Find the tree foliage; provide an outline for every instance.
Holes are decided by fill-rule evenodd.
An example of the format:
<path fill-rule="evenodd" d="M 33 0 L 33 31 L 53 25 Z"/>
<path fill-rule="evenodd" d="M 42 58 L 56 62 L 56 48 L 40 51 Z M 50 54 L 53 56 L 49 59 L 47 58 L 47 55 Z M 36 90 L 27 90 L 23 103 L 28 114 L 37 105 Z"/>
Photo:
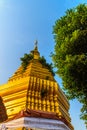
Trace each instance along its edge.
<path fill-rule="evenodd" d="M 23 67 L 23 71 L 25 71 L 29 63 L 33 58 L 33 54 L 32 53 L 28 54 L 25 53 L 24 55 L 25 56 L 20 58 L 22 67 Z M 39 58 L 39 62 L 43 65 L 43 67 L 47 68 L 52 74 L 54 77 L 55 74 L 53 70 L 53 66 L 51 62 L 50 65 L 48 62 L 47 64 L 46 58 L 45 60 L 44 56 L 43 56 Z"/>
<path fill-rule="evenodd" d="M 53 76 L 55 76 L 55 72 L 53 71 L 53 67 L 52 63 L 48 64 L 50 63 L 47 63 L 46 58 L 45 60 L 44 56 L 43 56 L 39 58 L 40 63 L 44 66 L 42 67 L 45 67 L 51 72 Z"/>
<path fill-rule="evenodd" d="M 29 63 L 32 58 L 33 60 L 33 56 L 34 55 L 30 54 L 25 53 L 24 55 L 25 56 L 20 58 L 21 62 L 21 64 L 23 67 L 23 71 L 25 71 L 27 67 L 27 66 Z"/>
<path fill-rule="evenodd" d="M 52 55 L 55 66 L 57 69 L 57 73 L 62 79 L 63 83 L 63 87 L 69 99 L 72 99 L 77 98 L 82 104 L 83 105 L 81 111 L 82 112 L 81 117 L 85 122 L 87 125 L 87 7 L 85 4 L 81 4 L 76 7 L 77 8 L 70 9 L 66 11 L 65 15 L 56 21 L 54 26 L 53 27 L 53 31 L 55 42 L 56 43 L 55 46 L 54 54 Z"/>

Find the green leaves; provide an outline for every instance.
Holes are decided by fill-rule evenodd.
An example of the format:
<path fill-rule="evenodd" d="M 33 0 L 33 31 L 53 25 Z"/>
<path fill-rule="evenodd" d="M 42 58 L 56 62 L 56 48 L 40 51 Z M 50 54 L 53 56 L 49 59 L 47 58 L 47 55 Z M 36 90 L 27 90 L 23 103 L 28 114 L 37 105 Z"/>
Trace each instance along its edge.
<path fill-rule="evenodd" d="M 87 107 L 83 107 L 86 106 L 87 106 L 87 6 L 84 4 L 82 4 L 73 9 L 67 10 L 65 16 L 62 17 L 56 21 L 54 26 L 53 27 L 53 31 L 55 42 L 56 42 L 55 47 L 55 51 L 53 55 L 52 56 L 56 69 L 57 67 L 57 72 L 62 79 L 63 81 L 63 87 L 69 99 L 77 98 L 83 105 L 82 111 L 82 119 L 86 120 L 87 118 Z M 86 102 L 84 101 L 86 98 Z"/>
<path fill-rule="evenodd" d="M 32 53 L 28 54 L 25 53 L 24 55 L 25 56 L 20 58 L 22 67 L 23 67 L 23 73 L 25 71 L 28 65 L 33 58 L 33 54 Z M 46 67 L 52 74 L 54 77 L 55 74 L 53 70 L 53 66 L 51 62 L 50 64 L 48 63 L 47 63 L 45 58 L 43 57 L 45 56 L 43 56 L 39 58 L 39 62 L 44 66 L 42 67 Z"/>
<path fill-rule="evenodd" d="M 45 67 L 51 72 L 54 77 L 55 75 L 55 74 L 53 70 L 53 66 L 51 62 L 50 64 L 48 63 L 47 63 L 45 58 L 43 57 L 45 56 L 43 56 L 39 58 L 40 63 L 44 66 L 42 67 Z"/>
<path fill-rule="evenodd" d="M 47 89 L 42 88 L 41 91 L 41 97 L 44 98 L 47 94 L 48 93 Z"/>
<path fill-rule="evenodd" d="M 20 60 L 22 61 L 21 64 L 23 67 L 23 71 L 25 71 L 27 66 L 29 63 L 32 58 L 33 60 L 33 55 L 31 54 L 26 54 L 25 52 L 24 57 L 21 57 Z"/>

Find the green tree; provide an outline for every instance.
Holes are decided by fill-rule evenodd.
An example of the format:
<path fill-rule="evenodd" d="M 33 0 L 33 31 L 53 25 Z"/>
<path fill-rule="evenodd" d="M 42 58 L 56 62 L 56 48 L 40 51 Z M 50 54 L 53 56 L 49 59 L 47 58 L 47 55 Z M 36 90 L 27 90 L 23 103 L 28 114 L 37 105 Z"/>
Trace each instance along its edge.
<path fill-rule="evenodd" d="M 77 8 L 70 9 L 66 11 L 65 15 L 56 21 L 54 26 L 53 27 L 53 31 L 55 42 L 56 43 L 55 46 L 54 53 L 52 56 L 54 63 L 54 64 L 57 69 L 57 73 L 62 79 L 63 83 L 63 87 L 65 91 L 68 98 L 71 99 L 77 98 L 82 104 L 82 108 L 81 110 L 82 114 L 81 115 L 81 119 L 85 120 L 86 126 L 87 124 L 87 5 L 83 4 L 81 4 L 76 7 Z"/>
<path fill-rule="evenodd" d="M 23 67 L 23 71 L 25 71 L 27 67 L 27 66 L 29 63 L 32 58 L 33 60 L 33 56 L 30 52 L 30 54 L 25 53 L 24 55 L 25 56 L 20 58 L 21 62 L 21 64 Z"/>
<path fill-rule="evenodd" d="M 23 73 L 25 71 L 28 65 L 33 58 L 33 52 L 29 54 L 25 53 L 23 57 L 20 58 L 22 67 L 23 67 Z M 47 64 L 46 58 L 45 60 L 44 56 L 43 56 L 39 58 L 39 62 L 44 66 L 42 67 L 45 67 L 51 72 L 54 77 L 55 75 L 55 74 L 53 70 L 53 66 L 51 62 L 50 65 L 48 62 Z"/>

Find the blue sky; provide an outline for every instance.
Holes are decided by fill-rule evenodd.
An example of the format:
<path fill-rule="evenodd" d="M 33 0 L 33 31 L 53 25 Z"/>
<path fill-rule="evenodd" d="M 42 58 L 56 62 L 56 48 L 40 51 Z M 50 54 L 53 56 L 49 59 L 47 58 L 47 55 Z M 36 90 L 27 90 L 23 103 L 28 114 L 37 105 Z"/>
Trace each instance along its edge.
<path fill-rule="evenodd" d="M 25 53 L 29 53 L 34 47 L 34 42 L 37 38 L 38 42 L 38 47 L 41 55 L 42 55 L 46 58 L 48 62 L 51 62 L 50 53 L 53 52 L 55 43 L 54 42 L 52 31 L 53 31 L 53 24 L 54 26 L 56 20 L 65 14 L 65 11 L 70 8 L 72 8 L 76 6 L 81 3 L 87 3 L 87 0 L 0 0 L 0 84 L 6 83 L 8 79 L 15 71 L 20 65 L 20 59 L 24 54 Z M 83 121 L 79 119 L 81 104 L 76 100 L 72 100 L 74 101 L 70 101 L 70 114 L 72 119 L 72 123 L 75 129 L 76 130 L 86 130 L 85 126 Z M 57 76 L 55 78 L 60 85 L 61 87 L 61 79 Z"/>

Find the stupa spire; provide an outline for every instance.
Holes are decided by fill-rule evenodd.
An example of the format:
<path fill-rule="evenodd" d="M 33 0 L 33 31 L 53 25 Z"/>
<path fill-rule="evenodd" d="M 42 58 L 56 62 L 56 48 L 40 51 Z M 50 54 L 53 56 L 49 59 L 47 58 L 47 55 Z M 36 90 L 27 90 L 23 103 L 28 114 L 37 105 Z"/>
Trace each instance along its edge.
<path fill-rule="evenodd" d="M 35 48 L 33 49 L 38 49 L 38 42 L 39 41 L 35 40 Z"/>
<path fill-rule="evenodd" d="M 39 59 L 40 55 L 38 50 L 37 41 L 35 41 L 35 45 L 33 50 L 32 51 L 33 58 L 28 65 L 25 71 L 24 72 L 22 67 L 21 65 L 7 83 L 1 86 L 0 87 L 0 96 L 3 100 L 3 104 L 0 102 L 0 121 L 3 121 L 3 119 L 5 120 L 4 114 L 8 116 L 8 120 L 0 125 L 0 130 L 4 130 L 8 128 L 10 130 L 14 129 L 16 130 L 29 129 L 27 130 L 33 129 L 33 130 L 37 129 L 37 130 L 41 128 L 43 130 L 49 129 L 54 130 L 60 130 L 58 129 L 65 130 L 74 130 L 73 126 L 71 124 L 71 119 L 69 113 L 68 114 L 69 108 L 69 103 L 66 97 L 58 85 L 52 74 L 47 67 L 42 64 Z M 4 105 L 6 109 L 4 110 L 3 111 L 3 106 Z M 6 127 L 1 127 L 4 126 Z"/>
<path fill-rule="evenodd" d="M 38 41 L 36 39 L 35 42 L 34 53 L 33 52 L 34 56 L 34 59 L 39 59 L 40 55 L 38 51 Z"/>

